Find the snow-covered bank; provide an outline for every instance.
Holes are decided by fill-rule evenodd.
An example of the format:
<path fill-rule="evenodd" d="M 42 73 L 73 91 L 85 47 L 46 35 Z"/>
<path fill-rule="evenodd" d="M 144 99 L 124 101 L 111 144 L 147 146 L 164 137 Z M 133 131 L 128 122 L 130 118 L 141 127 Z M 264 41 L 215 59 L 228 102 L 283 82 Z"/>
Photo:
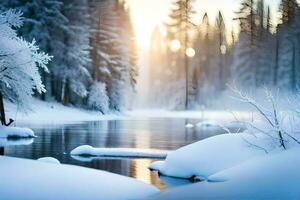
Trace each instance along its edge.
<path fill-rule="evenodd" d="M 247 111 L 242 111 L 230 112 L 226 110 L 205 110 L 201 111 L 199 110 L 185 111 L 163 110 L 132 110 L 134 111 L 129 111 L 125 113 L 128 116 L 136 117 L 157 118 L 188 118 L 212 120 L 223 121 L 233 121 L 237 118 L 242 121 L 243 120 L 248 119 L 252 117 L 251 112 Z"/>
<path fill-rule="evenodd" d="M 109 120 L 122 119 L 123 116 L 116 114 L 110 114 L 104 115 L 99 112 L 93 111 L 72 107 L 65 106 L 59 103 L 55 102 L 46 102 L 32 98 L 32 105 L 33 105 L 31 110 L 25 112 L 21 110 L 15 105 L 9 102 L 5 102 L 6 110 L 8 117 L 15 119 L 16 122 L 23 121 L 34 123 L 66 123 L 76 121 L 88 121 Z"/>
<path fill-rule="evenodd" d="M 158 200 L 201 199 L 222 199 L 226 200 L 237 199 L 254 199 L 258 200 L 273 199 L 300 199 L 300 175 L 299 171 L 300 167 L 300 148 L 293 148 L 288 150 L 256 157 L 231 168 L 226 169 L 208 177 L 209 180 L 215 182 L 201 182 L 186 186 L 175 188 L 160 194 L 153 198 Z"/>
<path fill-rule="evenodd" d="M 35 137 L 34 133 L 31 129 L 27 128 L 13 127 L 9 127 L 0 125 L 0 138 L 31 138 Z"/>
<path fill-rule="evenodd" d="M 95 148 L 91 146 L 87 145 L 82 145 L 72 150 L 70 154 L 73 156 L 88 156 L 109 157 L 122 157 L 143 158 L 155 158 L 162 159 L 166 157 L 168 153 L 167 151 L 158 150 L 154 149 L 145 149 L 125 148 Z"/>
<path fill-rule="evenodd" d="M 149 168 L 153 170 L 157 170 L 162 174 L 170 176 L 184 178 L 199 177 L 202 179 L 206 179 L 211 175 L 220 171 L 234 166 L 240 163 L 256 156 L 264 155 L 265 153 L 258 149 L 249 147 L 243 138 L 247 137 L 251 137 L 246 134 L 223 134 L 206 139 L 181 148 L 173 152 L 169 153 L 165 161 L 157 161 L 151 164 Z"/>
<path fill-rule="evenodd" d="M 145 199 L 145 197 L 155 194 L 159 191 L 154 187 L 130 178 L 110 173 L 104 171 L 91 169 L 69 165 L 60 165 L 31 160 L 0 156 L 0 175 L 2 183 L 0 189 L 0 199 L 27 200 L 54 200 L 80 200 L 84 199 L 86 200 L 103 199 L 108 200 Z"/>

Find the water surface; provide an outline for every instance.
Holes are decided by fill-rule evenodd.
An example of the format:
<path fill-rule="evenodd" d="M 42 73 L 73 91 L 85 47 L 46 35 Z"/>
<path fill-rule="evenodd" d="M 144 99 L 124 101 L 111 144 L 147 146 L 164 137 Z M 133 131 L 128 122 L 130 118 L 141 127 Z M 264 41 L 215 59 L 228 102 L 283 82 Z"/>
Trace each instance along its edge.
<path fill-rule="evenodd" d="M 195 129 L 197 128 L 188 129 L 184 127 L 188 123 L 195 123 L 200 120 L 195 119 L 146 118 L 142 119 L 136 119 L 88 122 L 80 122 L 64 124 L 48 124 L 48 125 L 24 123 L 16 125 L 30 127 L 38 137 L 34 139 L 32 144 L 5 147 L 5 155 L 24 158 L 36 159 L 49 156 L 56 158 L 62 163 L 76 165 L 104 170 L 115 173 L 135 178 L 155 186 L 163 190 L 166 188 L 190 183 L 186 180 L 167 178 L 168 177 L 159 178 L 156 172 L 151 172 L 147 167 L 155 160 L 149 159 L 135 159 L 113 158 L 93 159 L 81 160 L 75 159 L 70 156 L 70 151 L 81 145 L 90 145 L 96 147 L 115 147 L 153 149 L 170 150 L 174 150 L 185 145 L 195 142 L 214 135 L 224 133 L 224 130 Z"/>

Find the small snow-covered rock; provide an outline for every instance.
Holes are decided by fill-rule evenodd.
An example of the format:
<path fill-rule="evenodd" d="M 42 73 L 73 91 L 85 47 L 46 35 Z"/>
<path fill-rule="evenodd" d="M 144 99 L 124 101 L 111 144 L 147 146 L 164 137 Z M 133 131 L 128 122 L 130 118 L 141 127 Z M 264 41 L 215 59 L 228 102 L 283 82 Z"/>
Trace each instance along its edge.
<path fill-rule="evenodd" d="M 51 157 L 43 157 L 36 160 L 43 162 L 56 164 L 60 164 L 60 161 L 55 158 Z"/>
<path fill-rule="evenodd" d="M 187 128 L 193 128 L 194 126 L 195 125 L 189 123 L 184 126 Z"/>
<path fill-rule="evenodd" d="M 89 156 L 110 157 L 129 157 L 150 158 L 165 158 L 169 152 L 160 150 L 152 149 L 145 149 L 125 148 L 95 148 L 91 146 L 87 145 L 83 145 L 76 148 L 71 151 L 71 155 L 76 156 Z"/>
<path fill-rule="evenodd" d="M 35 137 L 34 133 L 31 129 L 27 128 L 14 127 L 10 127 L 2 126 L 0 124 L 0 138 L 31 138 Z"/>
<path fill-rule="evenodd" d="M 202 121 L 196 124 L 197 127 L 200 128 L 207 128 L 216 127 L 220 127 L 220 123 L 216 122 L 218 121 L 209 120 L 206 120 Z"/>

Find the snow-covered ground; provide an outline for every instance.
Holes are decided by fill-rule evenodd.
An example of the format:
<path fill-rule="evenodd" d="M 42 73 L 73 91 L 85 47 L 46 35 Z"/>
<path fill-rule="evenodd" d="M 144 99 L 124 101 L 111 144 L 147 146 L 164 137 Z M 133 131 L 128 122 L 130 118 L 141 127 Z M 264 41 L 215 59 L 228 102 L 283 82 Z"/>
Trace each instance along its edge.
<path fill-rule="evenodd" d="M 1 181 L 0 194 L 0 199 L 6 200 L 10 199 L 17 200 L 54 200 L 52 199 L 61 200 L 93 200 L 97 199 L 114 200 L 135 200 L 144 199 L 149 196 L 156 194 L 159 191 L 154 187 L 134 179 L 98 170 L 69 165 L 48 163 L 44 162 L 31 160 L 0 156 L 0 177 Z"/>
<path fill-rule="evenodd" d="M 55 102 L 46 102 L 32 98 L 32 108 L 29 110 L 23 111 L 25 110 L 18 109 L 18 106 L 9 102 L 5 102 L 7 117 L 12 118 L 17 122 L 22 121 L 33 123 L 66 123 L 74 121 L 87 121 L 106 120 L 110 120 L 121 119 L 124 117 L 119 114 L 111 114 L 103 115 L 99 112 L 82 109 L 63 105 L 59 103 Z"/>
<path fill-rule="evenodd" d="M 237 199 L 253 199 L 257 200 L 276 199 L 280 200 L 287 199 L 300 199 L 300 175 L 299 171 L 300 167 L 300 147 L 287 150 L 255 157 L 232 167 L 224 169 L 208 177 L 209 181 L 201 182 L 185 186 L 175 188 L 160 194 L 151 199 L 163 200 L 196 199 L 222 199 L 226 200 Z M 213 164 L 217 165 L 217 161 Z"/>
<path fill-rule="evenodd" d="M 31 138 L 35 137 L 34 133 L 31 129 L 27 128 L 13 127 L 9 127 L 0 125 L 0 138 Z"/>
<path fill-rule="evenodd" d="M 237 116 L 239 120 L 247 119 L 250 117 L 250 113 L 246 111 L 240 111 L 234 112 L 234 115 L 230 112 L 223 110 L 192 111 L 180 111 L 158 110 L 139 110 L 127 111 L 121 114 L 119 113 L 106 114 L 104 115 L 99 112 L 68 106 L 65 106 L 59 103 L 55 102 L 46 102 L 33 98 L 31 103 L 32 107 L 31 109 L 26 111 L 19 109 L 17 105 L 11 103 L 6 101 L 5 103 L 7 118 L 13 118 L 17 123 L 23 121 L 33 123 L 63 123 L 83 121 L 113 120 L 119 119 L 148 118 L 190 118 L 199 119 L 199 121 L 204 119 L 208 120 L 223 121 L 234 121 Z"/>
<path fill-rule="evenodd" d="M 87 145 L 82 145 L 72 150 L 71 153 L 72 156 L 88 156 L 109 157 L 123 157 L 144 158 L 156 158 L 161 159 L 166 157 L 169 151 L 165 151 L 153 149 L 146 149 L 126 148 L 95 148 L 91 146 Z"/>
<path fill-rule="evenodd" d="M 233 121 L 237 118 L 240 120 L 248 119 L 251 117 L 251 113 L 248 111 L 230 111 L 230 112 L 226 110 L 205 110 L 203 111 L 199 110 L 185 111 L 163 110 L 157 109 L 159 110 L 135 110 L 124 113 L 129 116 L 139 117 L 156 118 L 187 118 L 202 119 L 220 121 L 226 120 L 227 121 Z"/>

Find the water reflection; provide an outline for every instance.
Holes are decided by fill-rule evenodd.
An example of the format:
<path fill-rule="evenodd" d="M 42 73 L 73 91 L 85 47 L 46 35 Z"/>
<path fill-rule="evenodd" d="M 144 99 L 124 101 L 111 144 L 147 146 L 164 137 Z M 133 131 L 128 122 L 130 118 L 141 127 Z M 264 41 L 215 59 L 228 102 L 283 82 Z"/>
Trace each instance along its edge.
<path fill-rule="evenodd" d="M 77 165 L 104 170 L 136 178 L 137 179 L 154 185 L 162 189 L 188 183 L 181 180 L 175 180 L 167 178 L 159 179 L 156 173 L 151 171 L 147 168 L 153 160 L 149 159 L 117 159 L 113 158 L 97 159 L 81 160 L 73 159 L 69 154 L 71 150 L 81 145 L 89 145 L 97 147 L 141 148 L 145 149 L 149 148 L 167 150 L 174 150 L 180 147 L 217 134 L 224 133 L 222 129 L 213 131 L 197 129 L 185 129 L 185 123 L 195 123 L 199 121 L 194 119 L 134 119 L 130 120 L 103 121 L 95 122 L 83 122 L 75 124 L 56 125 L 18 124 L 32 128 L 37 136 L 32 144 L 23 146 L 9 146 L 5 148 L 5 155 L 25 158 L 36 159 L 49 156 L 56 158 L 62 163 Z"/>

